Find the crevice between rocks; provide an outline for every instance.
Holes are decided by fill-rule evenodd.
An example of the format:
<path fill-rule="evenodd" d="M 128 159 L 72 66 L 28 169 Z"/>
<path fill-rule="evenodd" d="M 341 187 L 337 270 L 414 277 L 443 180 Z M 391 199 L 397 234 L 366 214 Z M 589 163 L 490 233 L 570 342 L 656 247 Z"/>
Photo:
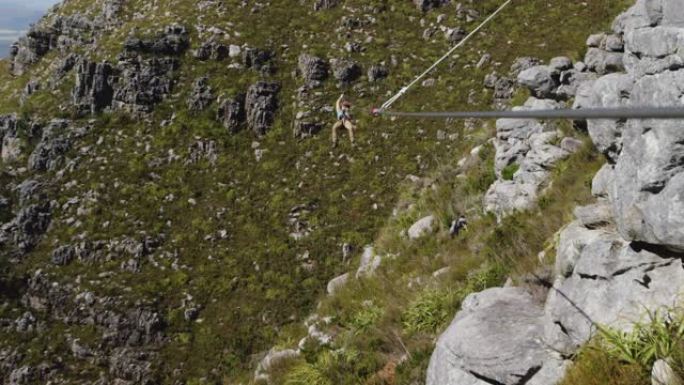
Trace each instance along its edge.
<path fill-rule="evenodd" d="M 651 278 L 646 274 L 645 273 L 642 279 L 642 280 L 635 279 L 635 283 L 636 282 L 647 289 L 650 289 Z"/>
<path fill-rule="evenodd" d="M 604 280 L 604 281 L 608 280 L 607 278 L 602 276 L 598 275 L 589 274 L 579 273 L 579 277 L 583 279 L 600 280 Z"/>
<path fill-rule="evenodd" d="M 527 383 L 535 374 L 541 370 L 542 366 L 538 365 L 539 366 L 534 366 L 528 369 L 528 371 L 523 375 L 522 376 L 518 375 L 513 375 L 516 376 L 520 376 L 520 380 L 514 385 L 523 385 Z"/>
<path fill-rule="evenodd" d="M 560 320 L 555 320 L 554 323 L 555 324 L 558 326 L 565 335 L 569 336 L 569 333 L 567 329 L 562 323 Z"/>
<path fill-rule="evenodd" d="M 659 256 L 663 258 L 672 259 L 684 259 L 684 252 L 673 250 L 664 245 L 658 245 L 645 242 L 634 241 L 630 243 L 630 247 L 636 252 L 639 252 L 643 250 L 650 252 Z"/>
<path fill-rule="evenodd" d="M 492 379 L 474 371 L 470 370 L 468 372 L 475 377 L 480 380 L 488 383 L 494 385 L 508 385 L 493 379 Z"/>

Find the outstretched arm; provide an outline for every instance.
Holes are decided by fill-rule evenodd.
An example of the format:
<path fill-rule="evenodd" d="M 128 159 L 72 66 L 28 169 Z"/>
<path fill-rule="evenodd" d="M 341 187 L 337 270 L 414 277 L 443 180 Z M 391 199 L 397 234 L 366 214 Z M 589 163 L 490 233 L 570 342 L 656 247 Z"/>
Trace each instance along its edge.
<path fill-rule="evenodd" d="M 341 94 L 339 98 L 337 100 L 335 106 L 337 111 L 341 111 L 341 103 L 344 97 L 344 94 Z"/>

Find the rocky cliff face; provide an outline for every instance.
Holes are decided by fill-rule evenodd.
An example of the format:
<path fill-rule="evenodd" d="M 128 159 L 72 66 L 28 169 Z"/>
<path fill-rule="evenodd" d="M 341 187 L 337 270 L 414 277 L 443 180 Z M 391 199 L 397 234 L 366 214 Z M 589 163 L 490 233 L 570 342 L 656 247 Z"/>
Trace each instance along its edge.
<path fill-rule="evenodd" d="M 684 210 L 682 203 L 682 122 L 674 120 L 593 120 L 585 123 L 596 148 L 605 154 L 607 163 L 595 177 L 592 188 L 597 203 L 575 209 L 576 220 L 560 232 L 555 265 L 548 294 L 543 301 L 535 301 L 525 289 L 513 287 L 491 289 L 469 297 L 447 331 L 440 338 L 430 364 L 427 384 L 554 384 L 560 380 L 568 364 L 566 360 L 595 334 L 597 324 L 627 328 L 647 311 L 676 304 L 684 284 L 682 221 Z M 680 65 L 684 19 L 680 1 L 639 1 L 614 21 L 612 35 L 593 35 L 588 40 L 589 49 L 584 63 L 575 64 L 575 68 L 588 68 L 591 74 L 578 84 L 574 108 L 633 106 L 676 106 L 681 104 L 683 72 Z M 545 72 L 539 71 L 537 75 L 518 77 L 537 93 L 554 93 Z M 507 127 L 507 121 L 497 123 L 500 132 Z"/>

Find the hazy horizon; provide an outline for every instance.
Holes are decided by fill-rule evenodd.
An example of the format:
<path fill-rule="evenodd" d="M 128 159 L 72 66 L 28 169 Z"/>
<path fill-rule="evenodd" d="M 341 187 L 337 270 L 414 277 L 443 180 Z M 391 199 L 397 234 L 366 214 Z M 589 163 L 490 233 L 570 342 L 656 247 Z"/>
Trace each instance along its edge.
<path fill-rule="evenodd" d="M 0 0 L 0 58 L 7 57 L 11 46 L 19 37 L 25 33 L 29 26 L 39 20 L 42 15 L 53 5 L 59 2 L 59 0 L 33 0 L 29 1 L 11 0 Z"/>

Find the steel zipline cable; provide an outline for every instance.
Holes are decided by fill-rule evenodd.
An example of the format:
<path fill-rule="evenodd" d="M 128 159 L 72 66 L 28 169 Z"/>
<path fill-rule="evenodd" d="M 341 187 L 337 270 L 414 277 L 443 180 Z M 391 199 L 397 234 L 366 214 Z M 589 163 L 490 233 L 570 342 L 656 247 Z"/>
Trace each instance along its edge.
<path fill-rule="evenodd" d="M 385 102 L 377 111 L 382 111 L 387 109 L 402 96 L 413 86 L 445 60 L 455 51 L 462 46 L 476 34 L 483 27 L 487 24 L 503 10 L 507 6 L 512 2 L 512 0 L 508 0 L 503 4 L 494 12 L 477 27 L 439 59 L 434 63 L 425 71 L 417 77 L 414 80 Z"/>

